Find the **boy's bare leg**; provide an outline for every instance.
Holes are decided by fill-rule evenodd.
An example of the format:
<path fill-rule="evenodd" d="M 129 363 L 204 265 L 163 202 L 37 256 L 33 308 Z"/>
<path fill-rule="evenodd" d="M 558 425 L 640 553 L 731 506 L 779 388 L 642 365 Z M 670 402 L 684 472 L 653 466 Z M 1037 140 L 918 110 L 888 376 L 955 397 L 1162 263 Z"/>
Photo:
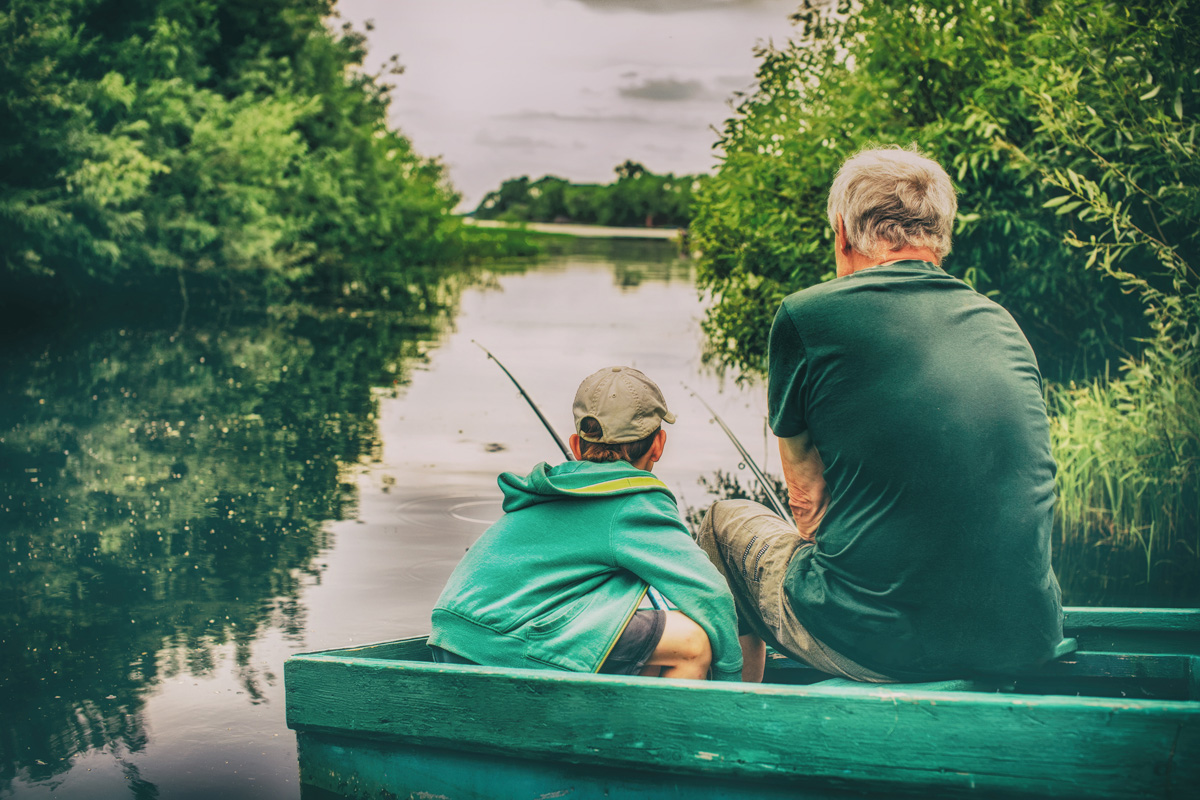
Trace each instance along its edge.
<path fill-rule="evenodd" d="M 752 633 L 740 635 L 739 640 L 743 655 L 743 661 L 742 678 L 743 682 L 753 682 L 760 683 L 763 679 L 765 668 L 766 646 L 762 638 Z"/>
<path fill-rule="evenodd" d="M 694 621 L 678 610 L 669 610 L 663 635 L 646 665 L 646 667 L 661 667 L 661 677 L 703 679 L 707 677 L 712 658 L 711 646 L 706 632 Z"/>

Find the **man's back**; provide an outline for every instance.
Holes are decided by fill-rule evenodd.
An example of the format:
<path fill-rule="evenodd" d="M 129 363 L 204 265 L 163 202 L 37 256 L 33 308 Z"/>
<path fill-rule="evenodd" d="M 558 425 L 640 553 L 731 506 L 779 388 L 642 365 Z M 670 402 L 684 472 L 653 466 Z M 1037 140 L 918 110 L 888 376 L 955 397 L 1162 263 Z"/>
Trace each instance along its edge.
<path fill-rule="evenodd" d="M 928 262 L 908 261 L 864 270 L 788 297 L 775 321 L 770 361 L 772 430 L 782 438 L 808 431 L 824 462 L 830 505 L 820 525 L 816 546 L 792 561 L 785 585 L 798 619 L 820 640 L 863 665 L 900 678 L 1015 667 L 1047 658 L 1061 636 L 1061 610 L 1049 552 L 1055 469 L 1049 450 L 1049 433 L 1036 360 L 1019 328 L 1004 310 Z"/>

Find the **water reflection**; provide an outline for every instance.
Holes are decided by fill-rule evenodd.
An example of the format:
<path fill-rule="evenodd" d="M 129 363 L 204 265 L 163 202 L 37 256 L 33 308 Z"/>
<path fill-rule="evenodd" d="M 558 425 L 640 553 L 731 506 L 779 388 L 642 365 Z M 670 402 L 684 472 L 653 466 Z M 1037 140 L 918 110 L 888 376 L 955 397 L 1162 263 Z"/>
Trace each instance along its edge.
<path fill-rule="evenodd" d="M 298 638 L 305 624 L 296 593 L 303 576 L 317 574 L 314 555 L 328 544 L 321 522 L 352 516 L 356 496 L 344 470 L 379 449 L 374 387 L 402 385 L 439 326 L 390 314 L 315 313 L 292 309 L 241 323 L 192 321 L 183 332 L 155 327 L 77 331 L 5 346 L 0 364 L 0 653 L 0 790 L 18 774 L 36 782 L 66 769 L 75 754 L 104 747 L 137 754 L 148 742 L 140 710 L 154 685 L 181 672 L 200 677 L 213 671 L 218 648 L 232 647 L 243 692 L 255 704 L 278 675 L 261 673 L 249 656 L 251 642 L 268 626 Z"/>
<path fill-rule="evenodd" d="M 547 239 L 545 260 L 554 262 L 558 269 L 569 269 L 580 264 L 602 264 L 611 270 L 613 282 L 621 290 L 635 290 L 647 281 L 662 283 L 685 283 L 690 287 L 694 279 L 693 264 L 686 259 L 670 257 L 675 245 L 661 240 L 639 239 L 585 239 L 571 240 L 565 239 Z"/>

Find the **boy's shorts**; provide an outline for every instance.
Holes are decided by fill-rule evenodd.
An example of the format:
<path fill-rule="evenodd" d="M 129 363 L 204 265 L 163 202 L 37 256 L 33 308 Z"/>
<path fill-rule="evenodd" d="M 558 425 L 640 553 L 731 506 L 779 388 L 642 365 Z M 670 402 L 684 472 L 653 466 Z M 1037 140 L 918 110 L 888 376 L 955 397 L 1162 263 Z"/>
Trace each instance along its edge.
<path fill-rule="evenodd" d="M 433 661 L 440 664 L 479 665 L 477 662 L 458 655 L 458 654 L 435 645 L 429 645 L 432 655 Z"/>
<path fill-rule="evenodd" d="M 639 673 L 656 649 L 665 629 L 666 611 L 655 609 L 635 612 L 599 670 L 603 674 L 631 675 Z M 437 646 L 430 645 L 434 662 L 446 664 L 478 665 L 473 661 Z"/>
<path fill-rule="evenodd" d="M 666 623 L 666 611 L 661 609 L 637 610 L 628 623 L 599 670 L 600 674 L 634 675 L 641 671 L 657 647 L 662 637 Z"/>

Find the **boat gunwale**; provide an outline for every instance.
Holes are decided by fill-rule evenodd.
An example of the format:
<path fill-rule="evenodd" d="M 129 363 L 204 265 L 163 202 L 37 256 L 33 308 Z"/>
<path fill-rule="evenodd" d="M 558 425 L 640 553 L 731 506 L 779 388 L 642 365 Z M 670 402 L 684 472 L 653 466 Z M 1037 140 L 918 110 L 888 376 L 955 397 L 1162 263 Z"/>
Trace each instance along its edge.
<path fill-rule="evenodd" d="M 901 690 L 878 684 L 824 692 L 815 686 L 728 683 L 583 674 L 318 654 L 288 659 L 284 680 L 305 690 L 288 694 L 287 723 L 301 737 L 321 741 L 326 737 L 493 754 L 530 760 L 651 769 L 672 774 L 717 775 L 741 780 L 937 791 L 968 788 L 1023 796 L 1168 797 L 1200 776 L 1200 701 L 1004 694 L 979 692 Z M 758 721 L 751 736 L 736 722 L 746 715 Z M 1016 749 L 995 750 L 998 741 L 1008 742 Z"/>
<path fill-rule="evenodd" d="M 580 687 L 584 691 L 590 686 L 607 687 L 624 685 L 639 691 L 674 691 L 760 695 L 774 698 L 843 697 L 865 701 L 921 701 L 962 704 L 968 701 L 977 702 L 980 706 L 1087 707 L 1128 710 L 1187 711 L 1200 715 L 1200 700 L 1141 699 L 1049 694 L 1031 694 L 982 690 L 954 690 L 922 689 L 920 683 L 890 684 L 859 683 L 851 685 L 839 682 L 837 686 L 823 687 L 821 682 L 809 684 L 720 682 L 662 678 L 650 680 L 641 677 L 584 673 L 543 669 L 438 663 L 401 659 L 343 656 L 332 651 L 294 655 L 287 662 L 332 664 L 366 668 L 373 671 L 458 674 L 472 676 L 518 678 L 533 684 Z M 1192 656 L 1168 656 L 1190 661 L 1193 675 L 1200 671 L 1200 658 Z"/>
<path fill-rule="evenodd" d="M 1075 633 L 1085 633 L 1089 638 L 1104 630 L 1123 633 L 1138 632 L 1154 633 L 1158 632 L 1166 634 L 1200 632 L 1200 608 L 1077 607 L 1069 606 L 1063 608 L 1064 620 L 1064 639 Z M 419 635 L 390 640 L 382 640 L 360 645 L 352 645 L 318 650 L 297 655 L 328 654 L 366 650 L 383 646 L 415 642 L 426 639 L 428 635 Z M 1087 646 L 1079 646 L 1079 652 L 1092 652 Z M 1164 651 L 1164 655 L 1175 654 Z"/>
<path fill-rule="evenodd" d="M 881 699 L 922 698 L 960 703 L 971 697 L 984 700 L 985 704 L 1010 705 L 1017 700 L 1044 706 L 1060 704 L 1114 707 L 1165 708 L 1164 704 L 1178 703 L 1181 708 L 1199 707 L 1196 687 L 1200 685 L 1200 656 L 1188 650 L 1122 651 L 1106 647 L 1093 649 L 1085 643 L 1076 651 L 1068 652 L 1037 667 L 1009 673 L 977 674 L 962 681 L 904 682 L 877 684 L 839 681 L 773 651 L 768 661 L 768 674 L 822 676 L 814 681 L 771 681 L 759 684 L 653 679 L 652 687 L 681 686 L 690 692 L 709 691 L 795 696 L 839 696 Z M 295 654 L 287 662 L 337 663 L 374 669 L 430 671 L 469 675 L 518 677 L 534 685 L 555 684 L 646 687 L 648 682 L 643 677 L 577 673 L 561 670 L 434 663 L 430 660 L 396 655 L 405 652 L 424 651 L 425 635 Z M 1064 633 L 1096 638 L 1108 630 L 1116 634 L 1136 632 L 1173 634 L 1177 636 L 1200 630 L 1200 609 L 1146 609 L 1115 607 L 1065 607 Z M 1178 680 L 1191 687 L 1188 699 L 1134 698 L 1038 692 L 999 691 L 999 687 L 1005 680 L 1069 680 L 1073 678 L 1088 681 L 1121 680 Z M 1131 669 L 1127 674 L 1115 672 L 1113 668 L 1126 665 Z M 968 684 L 946 689 L 951 683 Z"/>
<path fill-rule="evenodd" d="M 1065 632 L 1111 629 L 1121 631 L 1174 632 L 1200 632 L 1200 609 L 1192 608 L 1087 607 L 1068 606 L 1063 608 Z"/>

